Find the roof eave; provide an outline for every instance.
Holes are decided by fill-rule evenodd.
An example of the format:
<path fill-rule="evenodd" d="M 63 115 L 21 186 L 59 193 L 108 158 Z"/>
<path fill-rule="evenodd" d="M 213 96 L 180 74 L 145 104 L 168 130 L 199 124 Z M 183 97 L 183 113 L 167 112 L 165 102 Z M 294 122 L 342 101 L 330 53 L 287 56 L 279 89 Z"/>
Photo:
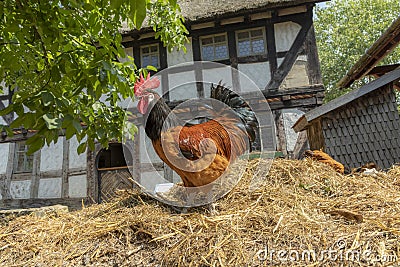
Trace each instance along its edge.
<path fill-rule="evenodd" d="M 400 15 L 390 26 L 378 39 L 353 66 L 346 74 L 337 84 L 337 88 L 346 88 L 350 86 L 354 81 L 359 79 L 367 75 L 369 71 L 375 67 L 383 58 L 397 47 L 400 41 Z"/>

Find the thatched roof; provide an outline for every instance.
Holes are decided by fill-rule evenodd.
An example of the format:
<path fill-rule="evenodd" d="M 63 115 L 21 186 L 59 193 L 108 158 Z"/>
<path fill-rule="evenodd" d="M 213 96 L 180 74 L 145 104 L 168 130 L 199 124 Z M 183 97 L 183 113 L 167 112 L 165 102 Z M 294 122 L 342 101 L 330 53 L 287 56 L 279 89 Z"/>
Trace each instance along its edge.
<path fill-rule="evenodd" d="M 354 65 L 347 73 L 338 83 L 337 86 L 340 88 L 346 88 L 350 86 L 353 82 L 369 74 L 370 71 L 387 55 L 397 47 L 400 42 L 400 15 L 391 25 L 380 37 L 365 53 Z"/>
<path fill-rule="evenodd" d="M 238 13 L 240 12 L 259 9 L 270 9 L 280 7 L 287 7 L 305 4 L 308 3 L 322 2 L 322 0 L 256 0 L 250 1 L 226 0 L 228 1 L 220 0 L 182 0 L 178 1 L 181 7 L 183 16 L 189 21 L 193 21 L 219 16 L 226 14 Z"/>
<path fill-rule="evenodd" d="M 250 11 L 259 10 L 261 11 L 271 9 L 283 7 L 291 7 L 311 3 L 324 2 L 330 0 L 255 0 L 251 1 L 235 0 L 225 0 L 227 1 L 219 0 L 177 0 L 181 8 L 181 12 L 187 22 L 202 21 L 216 17 L 225 17 L 234 14 L 242 14 Z M 132 30 L 125 26 L 120 30 L 123 32 L 128 32 Z"/>

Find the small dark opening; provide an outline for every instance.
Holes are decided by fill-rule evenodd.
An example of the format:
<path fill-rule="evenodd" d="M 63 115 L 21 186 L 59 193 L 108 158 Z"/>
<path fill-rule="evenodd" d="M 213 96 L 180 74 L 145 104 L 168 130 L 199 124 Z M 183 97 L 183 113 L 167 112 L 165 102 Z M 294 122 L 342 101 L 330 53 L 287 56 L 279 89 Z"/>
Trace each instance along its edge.
<path fill-rule="evenodd" d="M 102 149 L 100 152 L 98 163 L 98 167 L 99 169 L 104 168 L 121 167 L 130 166 L 132 165 L 132 159 L 130 153 L 126 153 L 126 155 L 124 155 L 123 145 L 119 143 L 115 143 L 113 144 L 109 144 L 109 148 L 107 149 Z"/>

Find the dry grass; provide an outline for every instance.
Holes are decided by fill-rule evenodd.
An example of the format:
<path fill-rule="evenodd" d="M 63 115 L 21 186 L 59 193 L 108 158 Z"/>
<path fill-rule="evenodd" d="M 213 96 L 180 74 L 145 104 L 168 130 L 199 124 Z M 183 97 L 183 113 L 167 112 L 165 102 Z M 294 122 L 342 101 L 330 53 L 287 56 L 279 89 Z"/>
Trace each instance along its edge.
<path fill-rule="evenodd" d="M 336 173 L 329 166 L 309 160 L 298 161 L 276 160 L 268 174 L 263 185 L 250 193 L 248 187 L 257 161 L 253 161 L 246 174 L 232 192 L 216 203 L 217 215 L 212 215 L 205 209 L 194 209 L 185 214 L 178 214 L 174 210 L 138 193 L 125 194 L 115 202 L 92 206 L 79 211 L 39 218 L 32 216 L 20 217 L 0 227 L 0 266 L 256 266 L 279 265 L 310 266 L 387 265 L 397 257 L 397 265 L 400 260 L 400 167 L 393 167 L 389 172 L 372 175 L 361 174 L 345 176 Z M 330 256 L 323 250 L 331 250 Z M 384 259 L 379 262 L 374 262 L 377 258 Z"/>

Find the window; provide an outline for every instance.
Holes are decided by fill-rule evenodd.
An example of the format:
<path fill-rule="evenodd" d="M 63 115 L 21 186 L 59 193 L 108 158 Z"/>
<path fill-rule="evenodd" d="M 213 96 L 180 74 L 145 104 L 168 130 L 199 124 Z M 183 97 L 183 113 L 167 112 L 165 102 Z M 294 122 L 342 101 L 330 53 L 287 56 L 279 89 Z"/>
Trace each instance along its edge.
<path fill-rule="evenodd" d="M 254 29 L 236 32 L 237 44 L 237 52 L 239 57 L 265 54 L 266 49 L 265 32 L 263 28 L 258 28 Z"/>
<path fill-rule="evenodd" d="M 224 34 L 220 34 L 216 35 L 201 37 L 200 39 L 201 49 L 202 60 L 211 61 L 219 60 L 228 59 L 228 52 L 227 37 L 225 33 Z"/>
<path fill-rule="evenodd" d="M 33 168 L 33 154 L 29 155 L 27 155 L 28 146 L 23 142 L 18 142 L 20 143 L 16 143 L 15 150 L 14 169 L 14 173 L 17 173 L 32 172 Z"/>
<path fill-rule="evenodd" d="M 159 48 L 159 44 L 151 44 L 153 45 L 141 46 L 140 49 L 141 63 L 142 67 L 145 67 L 149 65 L 153 66 L 157 68 L 160 68 L 160 63 Z"/>

